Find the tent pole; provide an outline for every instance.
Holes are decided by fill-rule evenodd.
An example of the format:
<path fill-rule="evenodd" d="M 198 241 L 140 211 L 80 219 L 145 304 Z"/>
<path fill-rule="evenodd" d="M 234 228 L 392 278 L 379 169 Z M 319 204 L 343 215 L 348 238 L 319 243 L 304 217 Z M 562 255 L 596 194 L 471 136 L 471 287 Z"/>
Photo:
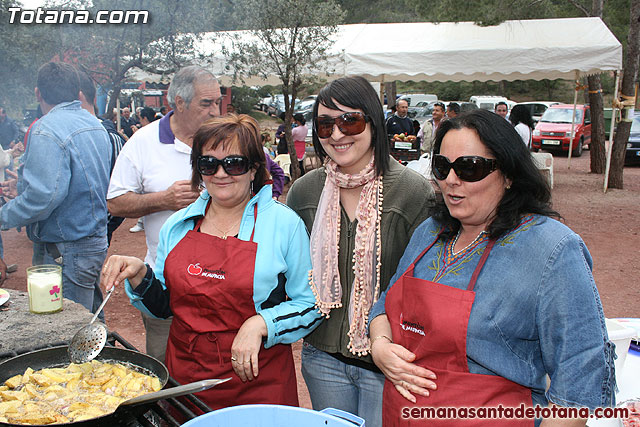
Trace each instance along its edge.
<path fill-rule="evenodd" d="M 385 77 L 383 73 L 381 76 L 380 87 L 379 95 L 381 106 L 382 104 L 384 108 L 384 103 L 385 83 Z"/>
<path fill-rule="evenodd" d="M 574 133 L 575 125 L 576 108 L 578 93 L 578 89 L 580 85 L 579 79 L 580 75 L 579 71 L 577 69 L 575 78 L 576 82 L 576 86 L 574 96 L 573 108 L 571 128 L 569 141 L 568 156 L 568 169 L 570 169 L 571 165 L 572 149 L 573 141 L 575 137 Z"/>
<path fill-rule="evenodd" d="M 610 128 L 610 132 L 608 144 L 606 144 L 606 163 L 604 185 L 603 190 L 606 194 L 608 187 L 608 183 L 609 177 L 612 152 L 613 139 L 615 118 L 616 112 L 616 107 L 617 103 L 615 102 L 618 98 L 619 94 L 619 83 L 621 71 L 619 69 L 616 73 L 616 79 L 614 88 L 614 102 L 612 107 L 612 111 Z"/>

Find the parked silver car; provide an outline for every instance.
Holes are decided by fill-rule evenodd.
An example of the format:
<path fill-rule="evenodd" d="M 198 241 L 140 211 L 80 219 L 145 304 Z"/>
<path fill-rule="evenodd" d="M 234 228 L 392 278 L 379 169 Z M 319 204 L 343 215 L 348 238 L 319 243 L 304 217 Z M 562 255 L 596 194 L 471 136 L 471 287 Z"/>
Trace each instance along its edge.
<path fill-rule="evenodd" d="M 274 96 L 274 98 L 267 110 L 268 115 L 279 116 L 283 111 L 284 113 L 285 108 L 284 95 L 280 94 Z M 301 101 L 296 98 L 295 102 L 296 104 Z M 291 95 L 289 95 L 289 99 L 291 100 Z"/>

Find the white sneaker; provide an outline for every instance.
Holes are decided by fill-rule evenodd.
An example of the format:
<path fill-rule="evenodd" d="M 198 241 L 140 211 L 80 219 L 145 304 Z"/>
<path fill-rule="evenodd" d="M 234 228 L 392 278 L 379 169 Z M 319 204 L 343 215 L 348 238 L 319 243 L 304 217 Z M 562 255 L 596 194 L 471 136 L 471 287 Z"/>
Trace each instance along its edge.
<path fill-rule="evenodd" d="M 135 223 L 137 224 L 135 225 L 128 230 L 133 233 L 144 231 L 144 227 L 139 223 Z"/>

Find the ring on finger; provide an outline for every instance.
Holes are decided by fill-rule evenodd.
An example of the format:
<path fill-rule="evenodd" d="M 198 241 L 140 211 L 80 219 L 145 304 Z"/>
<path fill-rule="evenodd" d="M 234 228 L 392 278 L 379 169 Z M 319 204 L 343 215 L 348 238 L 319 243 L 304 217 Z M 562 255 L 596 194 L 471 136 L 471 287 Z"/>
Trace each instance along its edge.
<path fill-rule="evenodd" d="M 232 356 L 230 357 L 232 358 L 230 358 L 232 362 L 233 362 L 237 361 L 236 357 Z"/>
<path fill-rule="evenodd" d="M 251 362 L 248 360 L 247 360 L 243 362 L 243 364 L 247 364 Z"/>

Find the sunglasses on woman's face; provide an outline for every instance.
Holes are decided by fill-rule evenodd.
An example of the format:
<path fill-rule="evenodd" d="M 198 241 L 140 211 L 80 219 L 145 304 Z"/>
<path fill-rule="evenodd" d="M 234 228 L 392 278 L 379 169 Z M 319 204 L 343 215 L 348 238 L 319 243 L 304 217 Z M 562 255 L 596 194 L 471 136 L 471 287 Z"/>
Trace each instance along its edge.
<path fill-rule="evenodd" d="M 457 158 L 454 162 L 450 162 L 448 158 L 440 154 L 434 154 L 432 164 L 432 170 L 436 179 L 441 180 L 445 180 L 452 168 L 460 180 L 468 182 L 476 182 L 485 178 L 491 173 L 497 169 L 497 160 L 484 158 L 479 156 L 462 156 Z"/>
<path fill-rule="evenodd" d="M 221 159 L 212 156 L 202 155 L 197 158 L 197 169 L 200 174 L 205 175 L 213 175 L 218 171 L 218 167 L 222 166 L 226 174 L 233 176 L 243 175 L 248 172 L 250 164 L 249 160 L 246 156 L 236 155 L 231 155 Z"/>
<path fill-rule="evenodd" d="M 319 138 L 329 138 L 333 132 L 334 125 L 336 125 L 342 134 L 349 136 L 356 135 L 362 133 L 365 129 L 369 117 L 359 112 L 348 112 L 336 117 L 324 116 L 318 116 L 315 120 L 315 128 Z"/>

